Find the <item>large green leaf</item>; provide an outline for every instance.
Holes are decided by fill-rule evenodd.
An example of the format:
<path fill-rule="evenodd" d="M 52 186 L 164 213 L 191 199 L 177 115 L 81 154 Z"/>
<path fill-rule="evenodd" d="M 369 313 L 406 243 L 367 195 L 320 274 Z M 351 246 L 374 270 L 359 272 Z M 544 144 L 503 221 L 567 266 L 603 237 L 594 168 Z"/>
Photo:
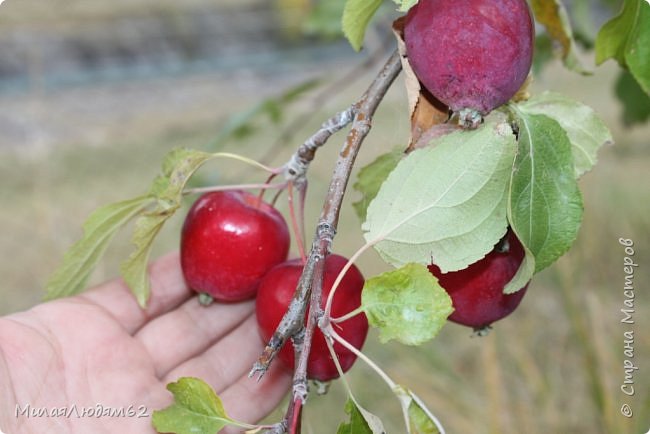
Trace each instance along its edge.
<path fill-rule="evenodd" d="M 84 236 L 70 248 L 65 255 L 62 265 L 56 270 L 46 285 L 46 299 L 53 299 L 73 295 L 83 291 L 90 275 L 118 230 L 127 223 L 136 215 L 144 210 L 153 200 L 147 196 L 141 196 L 136 198 L 103 206 L 94 211 L 83 225 Z"/>
<path fill-rule="evenodd" d="M 582 198 L 575 177 L 575 170 L 570 141 L 565 131 L 558 122 L 547 116 L 528 112 L 524 106 L 516 111 L 519 133 L 519 146 L 512 174 L 508 207 L 508 215 L 511 225 L 524 246 L 528 249 L 535 259 L 535 272 L 544 269 L 565 253 L 574 242 L 580 225 L 583 211 Z"/>
<path fill-rule="evenodd" d="M 379 8 L 382 4 L 382 0 L 348 0 L 345 6 L 342 19 L 342 26 L 343 32 L 353 48 L 357 51 L 361 49 L 368 24 Z"/>
<path fill-rule="evenodd" d="M 462 269 L 485 256 L 506 232 L 507 225 L 506 216 L 507 190 L 516 148 L 515 136 L 507 123 L 491 120 L 476 130 L 456 132 L 437 138 L 431 147 L 414 151 L 400 162 L 382 185 L 378 194 L 367 209 L 367 220 L 362 226 L 366 240 L 374 244 L 376 249 L 386 261 L 398 267 L 411 262 L 423 264 L 436 263 L 444 273 Z"/>
<path fill-rule="evenodd" d="M 650 95 L 650 4 L 644 0 L 625 0 L 622 11 L 619 15 L 608 22 L 601 29 L 596 40 L 596 63 L 600 64 L 610 58 L 617 60 L 620 65 L 629 69 L 629 70 L 646 93 Z"/>
<path fill-rule="evenodd" d="M 528 113 L 545 115 L 557 121 L 566 132 L 571 143 L 576 175 L 578 177 L 591 169 L 596 163 L 598 150 L 604 145 L 613 143 L 612 135 L 606 125 L 596 113 L 589 107 L 558 93 L 550 92 L 544 92 L 533 97 L 520 105 Z"/>
<path fill-rule="evenodd" d="M 561 0 L 531 0 L 531 4 L 536 20 L 545 27 L 551 39 L 556 42 L 555 46 L 559 48 L 561 57 L 566 67 L 570 70 L 584 74 L 589 73 L 581 63 L 576 54 L 576 47 L 571 26 L 567 12 Z"/>
<path fill-rule="evenodd" d="M 380 330 L 379 340 L 384 343 L 390 340 L 395 339 L 407 345 L 418 345 L 434 338 L 446 322 L 447 317 L 451 314 L 453 310 L 451 298 L 425 266 L 418 264 L 408 264 L 402 268 L 381 274 L 368 280 L 365 285 L 362 294 L 362 307 L 370 324 Z"/>
<path fill-rule="evenodd" d="M 362 198 L 353 204 L 357 214 L 363 222 L 366 218 L 366 211 L 368 206 L 377 194 L 382 184 L 404 155 L 404 152 L 399 149 L 395 150 L 377 157 L 374 161 L 360 170 L 356 182 L 352 187 L 362 194 Z"/>
<path fill-rule="evenodd" d="M 174 396 L 174 403 L 163 410 L 154 411 L 152 421 L 156 430 L 161 433 L 192 434 L 215 434 L 227 425 L 243 425 L 228 417 L 220 399 L 210 386 L 198 378 L 184 377 L 175 382 L 168 384 L 167 388 Z"/>

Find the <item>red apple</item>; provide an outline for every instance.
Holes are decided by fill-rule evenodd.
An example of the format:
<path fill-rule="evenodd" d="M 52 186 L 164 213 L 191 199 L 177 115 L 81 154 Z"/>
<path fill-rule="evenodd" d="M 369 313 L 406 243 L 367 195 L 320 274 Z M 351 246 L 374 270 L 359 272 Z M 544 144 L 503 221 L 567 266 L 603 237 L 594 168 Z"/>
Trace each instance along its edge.
<path fill-rule="evenodd" d="M 251 193 L 237 190 L 231 191 L 215 192 L 204 194 L 194 203 L 185 219 L 182 231 L 180 253 L 183 273 L 188 286 L 197 292 L 208 294 L 216 300 L 229 302 L 245 300 L 254 296 L 261 278 L 275 265 L 285 260 L 288 254 L 290 239 L 288 227 L 282 215 L 274 208 Z"/>
<path fill-rule="evenodd" d="M 274 267 L 263 279 L 260 285 L 256 301 L 256 314 L 261 337 L 266 344 L 269 340 L 279 324 L 293 296 L 304 266 L 300 260 L 291 260 Z M 358 308 L 361 303 L 361 292 L 364 285 L 364 279 L 357 267 L 353 265 L 345 274 L 334 296 L 331 311 L 331 317 L 339 317 Z M 322 332 L 316 328 L 308 361 L 307 374 L 308 378 L 323 381 L 329 381 L 339 376 Z M 368 331 L 368 322 L 364 314 L 360 314 L 334 326 L 337 333 L 355 347 L 360 349 L 363 345 Z M 322 307 L 324 308 L 328 296 L 336 278 L 347 262 L 347 258 L 332 254 L 326 257 L 322 291 Z M 344 373 L 350 368 L 356 359 L 356 355 L 335 341 L 334 348 Z M 289 341 L 281 350 L 278 357 L 286 368 L 293 370 L 295 364 L 293 346 Z"/>
<path fill-rule="evenodd" d="M 404 36 L 409 60 L 419 80 L 433 95 L 456 112 L 461 112 L 465 109 L 483 115 L 511 99 L 525 81 L 531 67 L 534 42 L 534 26 L 529 7 L 525 0 L 420 0 L 407 14 L 404 31 Z"/>
<path fill-rule="evenodd" d="M 440 284 L 450 295 L 455 311 L 448 317 L 451 321 L 480 330 L 487 327 L 492 323 L 507 316 L 517 308 L 527 289 L 528 284 L 518 291 L 511 294 L 504 294 L 503 289 L 516 273 L 525 256 L 523 247 L 513 232 L 509 230 L 493 251 L 477 262 L 462 270 L 442 274 L 437 266 L 433 264 L 429 266 L 430 272 L 438 278 Z"/>

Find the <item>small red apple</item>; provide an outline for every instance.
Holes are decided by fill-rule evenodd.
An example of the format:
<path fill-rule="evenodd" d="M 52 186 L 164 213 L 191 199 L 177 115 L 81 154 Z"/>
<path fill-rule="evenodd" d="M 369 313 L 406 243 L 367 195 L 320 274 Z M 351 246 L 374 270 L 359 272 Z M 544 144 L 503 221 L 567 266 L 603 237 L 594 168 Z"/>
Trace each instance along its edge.
<path fill-rule="evenodd" d="M 300 260 L 291 260 L 276 266 L 264 277 L 260 285 L 256 301 L 256 314 L 261 336 L 264 342 L 268 342 L 281 320 L 293 296 L 304 266 Z M 364 285 L 364 279 L 357 267 L 353 265 L 345 274 L 334 296 L 331 311 L 332 317 L 339 317 L 358 308 L 361 303 L 361 292 Z M 339 376 L 322 332 L 318 328 L 314 335 L 308 361 L 307 374 L 308 378 L 323 381 L 329 381 Z M 365 314 L 359 314 L 334 326 L 338 334 L 352 345 L 359 349 L 363 346 L 368 330 L 368 323 Z M 332 254 L 326 257 L 322 290 L 322 307 L 324 308 L 328 296 L 336 278 L 347 262 L 347 258 Z M 356 355 L 335 341 L 334 348 L 344 373 L 350 368 L 356 359 Z M 293 369 L 295 364 L 293 347 L 289 341 L 281 350 L 278 357 L 286 368 Z"/>
<path fill-rule="evenodd" d="M 240 301 L 254 296 L 261 278 L 271 268 L 286 259 L 288 253 L 290 240 L 288 227 L 282 215 L 273 207 L 250 193 L 238 190 L 213 192 L 202 195 L 193 205 L 187 214 L 182 230 L 180 253 L 182 270 L 188 286 L 199 293 L 207 293 L 216 300 L 229 302 Z"/>
<path fill-rule="evenodd" d="M 443 274 L 437 266 L 433 264 L 428 267 L 430 272 L 438 279 L 440 284 L 448 293 L 452 300 L 454 311 L 449 317 L 451 321 L 480 330 L 486 328 L 492 323 L 507 316 L 517 308 L 527 289 L 528 284 L 518 291 L 511 294 L 503 294 L 503 288 L 510 281 L 517 271 L 524 258 L 525 253 L 522 245 L 513 232 L 510 230 L 488 255 L 465 269 Z"/>

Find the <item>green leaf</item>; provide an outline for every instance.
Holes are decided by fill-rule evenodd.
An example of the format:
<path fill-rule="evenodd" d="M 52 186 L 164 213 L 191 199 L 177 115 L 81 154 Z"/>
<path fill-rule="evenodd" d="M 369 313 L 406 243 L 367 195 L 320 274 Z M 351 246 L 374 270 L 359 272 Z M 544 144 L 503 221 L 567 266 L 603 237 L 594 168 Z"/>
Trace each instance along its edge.
<path fill-rule="evenodd" d="M 375 14 L 382 3 L 382 0 L 348 0 L 343 11 L 342 24 L 343 32 L 353 48 L 357 51 L 361 49 L 367 27 L 371 19 Z"/>
<path fill-rule="evenodd" d="M 542 71 L 553 59 L 553 42 L 546 32 L 542 34 L 538 34 L 535 39 L 535 44 L 533 56 L 533 63 L 532 68 L 534 76 L 540 75 Z"/>
<path fill-rule="evenodd" d="M 180 208 L 183 195 L 183 189 L 194 172 L 206 162 L 220 155 L 182 148 L 178 148 L 169 152 L 163 161 L 162 170 L 162 175 L 155 178 L 149 193 L 157 198 L 156 208 L 137 219 L 131 242 L 135 245 L 135 250 L 121 265 L 121 273 L 127 285 L 131 290 L 142 307 L 146 306 L 150 293 L 150 286 L 147 271 L 147 267 L 154 240 L 167 220 Z"/>
<path fill-rule="evenodd" d="M 216 157 L 215 154 L 186 148 L 177 148 L 170 151 L 164 159 L 162 167 L 163 175 L 167 182 L 164 189 L 155 191 L 157 198 L 161 201 L 169 201 L 169 206 L 173 208 L 180 205 L 183 190 L 187 182 L 194 172 L 206 162 Z"/>
<path fill-rule="evenodd" d="M 535 259 L 535 273 L 544 269 L 565 253 L 574 242 L 581 222 L 583 209 L 582 198 L 575 177 L 575 170 L 569 138 L 560 124 L 548 116 L 530 113 L 522 106 L 516 113 L 519 130 L 519 147 L 513 168 L 508 207 L 508 215 L 510 223 L 523 245 L 531 252 Z"/>
<path fill-rule="evenodd" d="M 362 294 L 362 306 L 370 324 L 380 330 L 379 340 L 384 343 L 394 339 L 408 345 L 418 345 L 434 338 L 446 322 L 447 317 L 451 314 L 453 310 L 451 298 L 425 266 L 418 264 L 408 264 L 402 268 L 381 274 L 368 280 L 365 285 Z"/>
<path fill-rule="evenodd" d="M 348 399 L 345 406 L 345 412 L 351 417 L 348 423 L 342 423 L 337 430 L 337 434 L 385 434 L 385 430 L 382 423 L 377 417 L 358 406 L 352 399 Z M 375 429 L 371 428 L 372 425 Z"/>
<path fill-rule="evenodd" d="M 616 59 L 622 67 L 629 69 L 646 94 L 650 94 L 650 4 L 644 0 L 625 0 L 621 13 L 603 26 L 598 34 L 596 41 L 596 63 L 600 64 L 610 58 Z"/>
<path fill-rule="evenodd" d="M 590 72 L 584 68 L 576 54 L 576 47 L 571 26 L 567 12 L 561 0 L 531 0 L 531 5 L 537 22 L 544 25 L 550 37 L 555 41 L 561 57 L 565 66 L 570 70 L 583 74 L 589 74 Z"/>
<path fill-rule="evenodd" d="M 408 434 L 440 434 L 444 433 L 444 429 L 436 417 L 431 413 L 423 402 L 414 393 L 407 389 L 397 385 L 394 391 L 400 402 L 406 419 L 407 430 Z"/>
<path fill-rule="evenodd" d="M 90 275 L 103 255 L 108 245 L 118 230 L 127 223 L 136 215 L 144 210 L 153 201 L 147 196 L 143 196 L 103 206 L 92 213 L 83 225 L 84 236 L 68 250 L 64 257 L 63 263 L 54 273 L 46 285 L 46 299 L 53 299 L 73 295 L 83 291 Z"/>
<path fill-rule="evenodd" d="M 379 192 L 367 209 L 367 220 L 362 226 L 366 240 L 371 243 L 385 260 L 396 267 L 412 262 L 423 264 L 435 263 L 445 272 L 460 270 L 484 257 L 502 237 L 507 230 L 506 211 L 508 186 L 516 148 L 515 136 L 507 123 L 490 120 L 476 130 L 455 132 L 438 138 L 432 143 L 436 146 L 416 150 L 400 161 L 382 185 Z"/>
<path fill-rule="evenodd" d="M 382 184 L 388 176 L 391 171 L 395 168 L 400 159 L 404 156 L 404 152 L 399 149 L 396 149 L 388 153 L 382 155 L 377 158 L 371 163 L 360 170 L 355 184 L 353 188 L 362 194 L 362 198 L 358 201 L 352 204 L 357 214 L 363 222 L 366 218 L 366 211 L 369 204 L 377 194 Z"/>
<path fill-rule="evenodd" d="M 558 93 L 550 92 L 544 92 L 533 97 L 520 105 L 528 113 L 545 115 L 557 121 L 566 132 L 571 143 L 576 177 L 580 176 L 591 169 L 596 163 L 598 150 L 604 145 L 613 143 L 612 135 L 602 119 L 589 107 Z"/>
<path fill-rule="evenodd" d="M 175 382 L 168 384 L 167 388 L 174 396 L 174 403 L 163 410 L 154 411 L 152 421 L 155 428 L 158 432 L 165 433 L 188 434 L 215 434 L 227 425 L 243 425 L 227 416 L 221 400 L 210 386 L 198 378 L 184 377 Z"/>
<path fill-rule="evenodd" d="M 136 222 L 132 240 L 135 245 L 135 251 L 131 254 L 127 260 L 123 262 L 120 268 L 121 274 L 125 282 L 135 296 L 140 306 L 145 307 L 150 295 L 150 286 L 147 272 L 147 268 L 153 242 L 167 220 L 172 214 L 153 215 L 149 214 L 138 217 Z"/>
<path fill-rule="evenodd" d="M 623 105 L 623 113 L 622 117 L 624 125 L 629 126 L 638 124 L 642 124 L 650 119 L 650 96 L 646 95 L 630 73 L 626 71 L 622 70 L 616 82 L 615 88 L 615 92 L 618 99 Z"/>
<path fill-rule="evenodd" d="M 400 7 L 397 9 L 401 12 L 408 12 L 408 10 L 416 4 L 418 3 L 418 0 L 392 0 Z"/>

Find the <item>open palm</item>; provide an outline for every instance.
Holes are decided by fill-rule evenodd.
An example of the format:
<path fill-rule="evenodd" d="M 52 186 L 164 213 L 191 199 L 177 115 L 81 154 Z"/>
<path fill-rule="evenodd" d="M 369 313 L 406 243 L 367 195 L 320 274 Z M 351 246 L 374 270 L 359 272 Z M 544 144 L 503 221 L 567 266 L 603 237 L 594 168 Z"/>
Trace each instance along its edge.
<path fill-rule="evenodd" d="M 165 386 L 183 376 L 199 377 L 209 383 L 221 397 L 229 416 L 247 422 L 255 422 L 272 410 L 284 396 L 290 384 L 290 376 L 275 366 L 259 383 L 246 377 L 250 367 L 262 350 L 251 302 L 202 307 L 183 282 L 178 256 L 175 252 L 160 259 L 151 266 L 152 297 L 146 310 L 142 310 L 120 280 L 111 281 L 81 295 L 38 305 L 28 311 L 0 318 L 0 429 L 10 433 L 153 433 L 150 416 L 154 410 L 163 408 L 173 401 Z M 108 415 L 125 409 L 123 416 Z"/>

